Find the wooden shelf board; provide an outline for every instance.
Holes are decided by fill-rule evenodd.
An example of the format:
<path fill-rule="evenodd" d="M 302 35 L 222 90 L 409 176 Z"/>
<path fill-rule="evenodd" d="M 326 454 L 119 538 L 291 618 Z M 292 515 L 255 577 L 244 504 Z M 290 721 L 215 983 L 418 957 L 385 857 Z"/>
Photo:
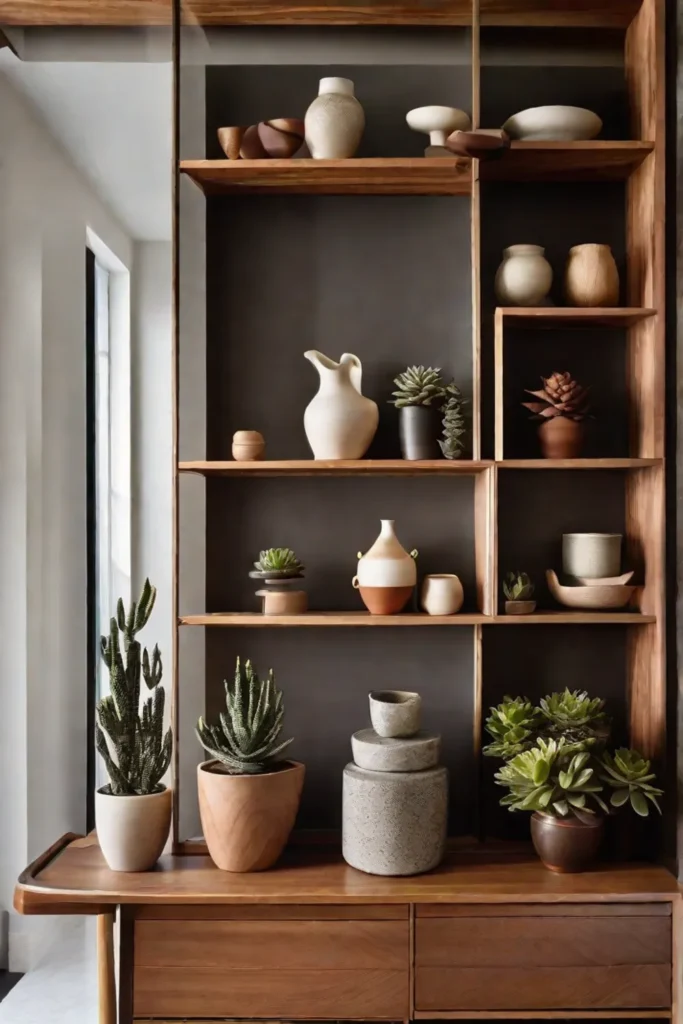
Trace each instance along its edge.
<path fill-rule="evenodd" d="M 576 1020 L 589 1019 L 593 1020 L 636 1019 L 662 1019 L 669 1020 L 673 1017 L 671 1011 L 663 1010 L 634 1010 L 615 1009 L 611 1010 L 590 1010 L 570 1011 L 564 1010 L 508 1011 L 414 1011 L 413 1020 L 510 1020 L 514 1019 L 529 1020 L 545 1020 L 549 1019 Z M 166 1022 L 157 1022 L 157 1024 L 166 1024 Z"/>
<path fill-rule="evenodd" d="M 284 475 L 293 476 L 334 476 L 379 475 L 400 476 L 431 475 L 475 475 L 491 467 L 494 463 L 487 461 L 457 460 L 438 460 L 410 461 L 401 459 L 387 460 L 349 460 L 329 461 L 308 459 L 247 462 L 227 461 L 180 461 L 178 468 L 180 473 L 192 473 L 202 475 L 268 477 Z"/>
<path fill-rule="evenodd" d="M 77 904 L 159 904 L 163 905 L 270 904 L 276 905 L 433 903 L 452 904 L 568 903 L 675 902 L 681 898 L 676 880 L 665 868 L 651 864 L 599 864 L 596 869 L 577 874 L 549 873 L 532 853 L 507 856 L 499 850 L 468 853 L 464 851 L 448 853 L 443 865 L 428 874 L 404 878 L 367 875 L 346 865 L 338 851 L 321 846 L 287 850 L 274 869 L 262 872 L 238 874 L 218 870 L 207 856 L 162 856 L 155 871 L 135 874 L 109 871 L 94 838 L 76 839 L 67 835 L 21 874 L 15 896 L 15 908 L 24 913 L 58 913 L 61 902 L 71 910 Z"/>
<path fill-rule="evenodd" d="M 431 616 L 424 613 L 405 613 L 397 615 L 371 615 L 365 611 L 353 612 L 311 612 L 295 615 L 280 615 L 266 616 L 260 613 L 242 612 L 220 613 L 180 616 L 179 623 L 184 626 L 237 627 L 402 627 L 471 626 L 491 621 L 491 618 L 480 613 L 464 613 L 448 616 Z"/>
<path fill-rule="evenodd" d="M 521 327 L 527 328 L 554 329 L 559 326 L 578 329 L 595 327 L 622 328 L 631 326 L 655 315 L 657 310 L 642 308 L 613 308 L 529 307 L 500 307 L 499 311 L 504 321 L 510 321 L 508 326 L 515 329 Z"/>
<path fill-rule="evenodd" d="M 186 626 L 242 628 L 381 627 L 435 627 L 489 625 L 605 625 L 609 624 L 630 625 L 645 625 L 656 621 L 655 616 L 646 616 L 637 612 L 619 611 L 611 612 L 557 611 L 540 611 L 528 616 L 503 615 L 489 616 L 479 613 L 461 613 L 449 616 L 431 616 L 424 613 L 404 613 L 396 615 L 370 615 L 367 611 L 344 612 L 311 612 L 295 615 L 278 615 L 266 616 L 257 612 L 206 613 L 180 616 L 179 625 Z"/>
<path fill-rule="evenodd" d="M 509 151 L 498 160 L 480 163 L 479 173 L 482 181 L 584 181 L 621 180 L 628 177 L 654 149 L 654 142 L 593 140 L 574 142 L 559 142 L 513 141 Z"/>
<path fill-rule="evenodd" d="M 655 458 L 597 458 L 553 459 L 539 458 L 535 459 L 505 459 L 494 463 L 500 470 L 638 470 L 661 465 L 664 460 Z"/>
<path fill-rule="evenodd" d="M 269 193 L 274 194 L 306 194 L 335 195 L 353 194 L 470 196 L 472 178 L 470 161 L 455 157 L 451 158 L 373 158 L 338 160 L 290 159 L 238 160 L 187 160 L 180 163 L 180 171 L 187 175 L 208 195 Z"/>

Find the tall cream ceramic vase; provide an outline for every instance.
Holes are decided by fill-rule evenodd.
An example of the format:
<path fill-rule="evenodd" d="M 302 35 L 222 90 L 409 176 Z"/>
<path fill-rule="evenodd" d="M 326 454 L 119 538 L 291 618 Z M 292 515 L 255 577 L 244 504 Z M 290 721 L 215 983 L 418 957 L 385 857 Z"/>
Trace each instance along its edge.
<path fill-rule="evenodd" d="M 504 258 L 496 274 L 494 287 L 497 300 L 503 306 L 516 306 L 531 307 L 543 304 L 546 300 L 552 284 L 553 274 L 551 266 L 545 258 L 543 247 L 529 244 L 516 244 L 505 249 L 503 254 Z"/>
<path fill-rule="evenodd" d="M 108 866 L 112 871 L 129 872 L 143 872 L 153 868 L 164 849 L 170 830 L 172 807 L 172 792 L 168 787 L 159 792 L 147 795 L 113 796 L 98 790 L 95 796 L 96 831 L 100 848 Z"/>
<path fill-rule="evenodd" d="M 617 307 L 619 302 L 619 276 L 617 266 L 609 246 L 602 244 L 584 244 L 573 247 L 570 251 L 565 270 L 565 295 L 569 305 L 579 307 Z"/>
<path fill-rule="evenodd" d="M 354 83 L 348 79 L 336 77 L 320 79 L 319 95 L 311 104 L 305 116 L 305 139 L 312 157 L 316 159 L 343 159 L 353 157 L 358 149 L 365 125 L 365 115 L 361 105 L 354 95 Z"/>
<path fill-rule="evenodd" d="M 234 872 L 249 872 L 267 869 L 275 863 L 284 849 L 294 824 L 299 806 L 305 774 L 305 766 L 299 762 L 287 761 L 280 763 L 276 770 L 258 774 L 227 774 L 210 770 L 217 765 L 217 761 L 207 761 L 198 766 L 198 791 L 200 816 L 204 835 L 211 858 L 219 869 Z"/>
<path fill-rule="evenodd" d="M 364 456 L 376 432 L 379 420 L 379 411 L 376 403 L 362 395 L 361 388 L 362 376 L 362 365 L 357 356 L 349 353 L 342 354 L 339 364 L 317 350 L 309 350 L 303 354 L 316 368 L 319 374 L 319 390 L 307 407 L 304 416 L 304 429 L 315 460 L 356 460 Z"/>

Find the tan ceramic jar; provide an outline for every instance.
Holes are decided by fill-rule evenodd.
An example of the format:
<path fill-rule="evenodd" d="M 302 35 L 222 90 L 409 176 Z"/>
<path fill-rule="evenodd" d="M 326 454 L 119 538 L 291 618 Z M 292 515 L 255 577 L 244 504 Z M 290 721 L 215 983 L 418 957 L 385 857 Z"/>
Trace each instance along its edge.
<path fill-rule="evenodd" d="M 265 451 L 265 441 L 262 434 L 257 431 L 242 430 L 237 432 L 233 435 L 232 448 L 232 452 L 233 458 L 237 461 L 259 461 L 263 459 Z"/>
<path fill-rule="evenodd" d="M 602 244 L 584 244 L 573 247 L 570 251 L 565 270 L 565 295 L 569 305 L 579 307 L 616 307 L 619 303 L 619 276 L 617 266 L 609 246 Z"/>

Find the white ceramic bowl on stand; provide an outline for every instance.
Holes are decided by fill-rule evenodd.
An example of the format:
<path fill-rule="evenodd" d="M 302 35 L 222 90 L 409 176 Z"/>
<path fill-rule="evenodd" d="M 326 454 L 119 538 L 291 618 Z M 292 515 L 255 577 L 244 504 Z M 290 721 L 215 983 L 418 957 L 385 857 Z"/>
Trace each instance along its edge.
<path fill-rule="evenodd" d="M 430 138 L 430 144 L 425 150 L 425 156 L 447 156 L 453 158 L 454 154 L 446 148 L 446 138 L 457 130 L 468 130 L 471 125 L 470 117 L 463 111 L 457 108 L 437 105 L 431 105 L 410 110 L 406 116 L 407 123 L 411 129 L 428 134 Z"/>

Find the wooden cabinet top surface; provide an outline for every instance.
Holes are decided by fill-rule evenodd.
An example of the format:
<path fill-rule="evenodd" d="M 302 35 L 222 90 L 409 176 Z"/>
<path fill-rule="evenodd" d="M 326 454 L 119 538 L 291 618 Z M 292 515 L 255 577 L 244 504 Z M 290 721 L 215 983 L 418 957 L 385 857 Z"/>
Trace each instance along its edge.
<path fill-rule="evenodd" d="M 501 851 L 452 851 L 440 868 L 426 875 L 404 878 L 389 878 L 367 875 L 346 865 L 337 850 L 320 847 L 290 850 L 274 870 L 249 874 L 233 874 L 217 870 L 207 855 L 163 856 L 154 872 L 136 874 L 114 873 L 106 867 L 95 838 L 66 836 L 22 873 L 15 895 L 15 909 L 28 914 L 99 912 L 96 908 L 114 904 L 226 904 L 300 904 L 374 904 L 431 903 L 471 904 L 609 902 L 671 902 L 681 894 L 676 880 L 664 867 L 648 864 L 602 864 L 596 871 L 573 875 L 557 875 L 547 871 L 531 853 L 507 854 Z"/>

